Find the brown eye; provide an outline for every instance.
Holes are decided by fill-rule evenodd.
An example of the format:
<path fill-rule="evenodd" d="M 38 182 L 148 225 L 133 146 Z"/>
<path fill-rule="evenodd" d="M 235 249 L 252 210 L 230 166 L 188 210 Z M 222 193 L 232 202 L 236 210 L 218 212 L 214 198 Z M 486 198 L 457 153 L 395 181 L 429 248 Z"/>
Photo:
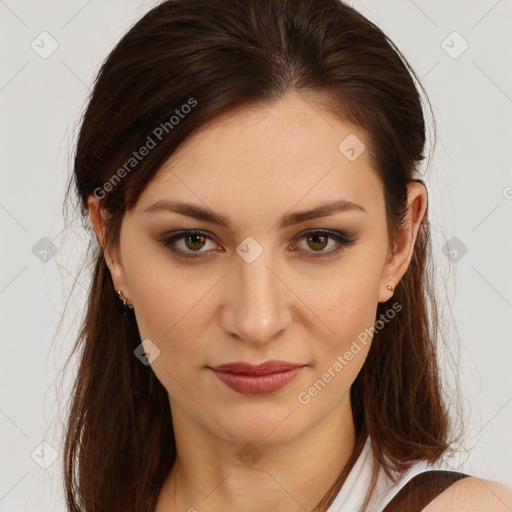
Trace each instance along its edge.
<path fill-rule="evenodd" d="M 318 230 L 314 231 L 310 231 L 298 237 L 299 243 L 295 246 L 300 249 L 295 256 L 307 260 L 314 258 L 326 256 L 333 256 L 339 252 L 345 247 L 348 247 L 356 242 L 356 238 L 351 238 L 341 232 L 333 231 Z"/>
<path fill-rule="evenodd" d="M 320 251 L 324 249 L 327 245 L 328 243 L 329 237 L 322 234 L 314 234 L 306 237 L 306 240 L 310 248 L 316 251 Z"/>
<path fill-rule="evenodd" d="M 180 256 L 187 257 L 202 257 L 212 252 L 207 249 L 216 249 L 218 248 L 208 233 L 200 231 L 183 231 L 174 234 L 161 240 L 163 245 L 170 250 Z M 211 243 L 211 247 L 207 246 Z"/>
<path fill-rule="evenodd" d="M 193 251 L 198 250 L 202 248 L 206 242 L 206 237 L 202 235 L 196 234 L 191 234 L 193 235 L 184 236 L 183 238 L 185 242 L 186 247 L 191 250 Z"/>

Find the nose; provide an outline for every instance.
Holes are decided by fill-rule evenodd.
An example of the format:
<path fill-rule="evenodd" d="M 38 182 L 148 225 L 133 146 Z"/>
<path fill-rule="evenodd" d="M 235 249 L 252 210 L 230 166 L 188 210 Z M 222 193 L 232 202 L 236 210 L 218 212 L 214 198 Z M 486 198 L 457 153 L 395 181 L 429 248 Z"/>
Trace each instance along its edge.
<path fill-rule="evenodd" d="M 280 332 L 287 329 L 291 322 L 290 304 L 286 303 L 292 298 L 273 267 L 272 259 L 264 251 L 253 263 L 248 263 L 241 258 L 235 261 L 235 267 L 231 272 L 225 285 L 228 289 L 222 314 L 222 326 L 226 332 L 239 338 L 248 343 L 259 345 L 265 344 L 271 340 Z"/>

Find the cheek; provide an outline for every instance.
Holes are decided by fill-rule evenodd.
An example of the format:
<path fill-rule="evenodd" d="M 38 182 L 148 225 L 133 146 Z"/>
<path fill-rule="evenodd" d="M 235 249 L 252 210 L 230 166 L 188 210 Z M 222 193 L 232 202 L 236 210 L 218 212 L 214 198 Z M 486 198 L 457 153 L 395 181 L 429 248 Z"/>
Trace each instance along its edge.
<path fill-rule="evenodd" d="M 324 373 L 337 374 L 336 383 L 331 387 L 341 389 L 350 386 L 362 367 L 372 341 L 372 328 L 375 322 L 377 307 L 377 302 L 373 286 L 365 288 L 359 287 L 355 290 L 344 289 L 332 293 L 331 300 L 324 305 L 330 314 L 324 316 L 324 321 L 330 328 L 330 336 L 317 338 L 316 363 L 315 371 L 317 378 L 330 382 L 329 376 Z"/>
<path fill-rule="evenodd" d="M 357 256 L 346 260 L 346 265 L 338 269 L 336 280 L 332 277 L 323 281 L 318 293 L 310 292 L 306 303 L 310 304 L 318 319 L 316 326 L 322 335 L 312 333 L 314 365 L 313 370 L 307 384 L 308 388 L 303 388 L 302 403 L 309 403 L 313 409 L 321 409 L 344 395 L 349 389 L 363 365 L 371 345 L 376 317 L 382 267 L 377 253 L 375 259 L 366 253 L 365 257 Z"/>
<path fill-rule="evenodd" d="M 377 309 L 382 269 L 375 262 L 358 258 L 352 266 L 348 264 L 341 269 L 333 271 L 339 275 L 336 277 L 330 276 L 314 289 L 303 288 L 302 293 L 305 298 L 304 302 L 310 306 L 318 318 L 319 325 L 325 325 L 321 332 L 326 332 L 331 339 L 330 345 L 332 345 L 333 338 L 337 340 L 334 344 L 339 346 L 374 324 Z"/>
<path fill-rule="evenodd" d="M 299 391 L 297 398 L 299 404 L 307 406 L 310 415 L 323 415 L 342 399 L 346 400 L 351 386 L 362 368 L 371 345 L 373 329 L 376 318 L 378 294 L 377 280 L 373 278 L 364 280 L 351 278 L 346 280 L 341 279 L 326 290 L 325 294 L 318 295 L 315 310 L 321 320 L 317 325 L 326 335 L 312 335 L 311 339 L 315 345 L 313 351 L 314 363 L 309 377 Z M 319 324 L 328 326 L 329 332 Z"/>
<path fill-rule="evenodd" d="M 133 283 L 134 296 L 137 300 L 135 313 L 141 339 L 150 339 L 159 349 L 159 356 L 151 362 L 152 371 L 167 391 L 170 397 L 174 397 L 184 407 L 190 409 L 189 413 L 195 415 L 199 413 L 189 403 L 191 394 L 197 397 L 199 371 L 205 363 L 205 356 L 207 352 L 201 342 L 204 337 L 204 323 L 208 313 L 208 291 L 216 293 L 211 289 L 215 282 L 211 277 L 205 281 L 197 282 L 195 286 L 191 286 L 190 281 L 182 276 L 169 278 L 163 274 L 157 275 L 153 271 L 140 275 L 140 279 Z"/>
<path fill-rule="evenodd" d="M 135 314 L 140 334 L 142 339 L 149 338 L 161 347 L 164 333 L 172 331 L 190 308 L 189 303 L 193 298 L 193 287 L 186 279 L 186 275 L 178 271 L 166 251 L 153 240 L 143 235 L 137 237 L 133 234 L 136 230 L 121 231 L 121 244 L 123 248 L 123 266 L 127 284 L 135 309 Z"/>
<path fill-rule="evenodd" d="M 173 368 L 178 358 L 191 362 L 205 353 L 195 345 L 205 328 L 205 323 L 211 316 L 215 294 L 219 292 L 215 287 L 221 276 L 206 270 L 200 277 L 197 269 L 188 270 L 184 268 L 179 269 L 168 260 L 161 262 L 159 258 L 147 259 L 151 264 L 143 264 L 142 253 L 138 259 L 126 264 L 127 270 L 126 275 L 131 297 L 135 305 L 135 314 L 141 339 L 148 338 L 160 348 L 163 363 Z"/>
<path fill-rule="evenodd" d="M 141 336 L 154 337 L 160 344 L 164 344 L 171 339 L 175 339 L 180 331 L 187 330 L 189 338 L 193 337 L 194 326 L 199 324 L 193 322 L 194 317 L 201 309 L 201 298 L 205 296 L 211 286 L 208 286 L 209 282 L 197 282 L 192 287 L 189 281 L 174 277 L 171 279 L 163 275 L 156 276 L 152 274 L 147 275 L 141 274 L 130 286 L 130 290 L 133 290 L 132 295 L 136 308 L 136 314 Z"/>

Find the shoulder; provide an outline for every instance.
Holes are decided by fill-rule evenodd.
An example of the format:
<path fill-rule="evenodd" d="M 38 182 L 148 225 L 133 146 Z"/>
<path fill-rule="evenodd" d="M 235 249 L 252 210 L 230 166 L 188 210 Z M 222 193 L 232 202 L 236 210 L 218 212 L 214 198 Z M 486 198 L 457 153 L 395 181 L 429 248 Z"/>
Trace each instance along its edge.
<path fill-rule="evenodd" d="M 443 512 L 447 511 L 458 512 L 480 512 L 484 510 L 487 512 L 510 512 L 512 509 L 512 489 L 500 483 L 475 477 L 467 477 L 456 482 L 449 487 L 432 501 L 424 510 L 424 512 Z"/>

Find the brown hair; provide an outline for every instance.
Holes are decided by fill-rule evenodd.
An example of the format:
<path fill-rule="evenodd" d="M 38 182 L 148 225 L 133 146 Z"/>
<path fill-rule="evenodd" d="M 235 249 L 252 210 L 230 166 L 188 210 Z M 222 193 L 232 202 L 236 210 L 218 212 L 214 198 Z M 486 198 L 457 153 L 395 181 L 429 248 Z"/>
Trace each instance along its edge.
<path fill-rule="evenodd" d="M 106 224 L 105 248 L 117 247 L 124 214 L 134 207 L 142 191 L 183 140 L 210 119 L 235 107 L 274 102 L 291 91 L 328 93 L 323 109 L 366 130 L 371 158 L 384 186 L 388 231 L 391 242 L 401 228 L 407 210 L 407 183 L 412 180 L 412 172 L 424 158 L 425 124 L 421 100 L 413 78 L 420 82 L 403 55 L 379 28 L 355 10 L 338 0 L 168 0 L 158 5 L 133 26 L 112 51 L 100 69 L 81 124 L 74 161 L 74 173 L 67 192 L 75 185 L 83 219 L 88 221 L 87 199 L 94 194 L 101 199 L 100 204 L 110 215 Z M 176 454 L 168 395 L 150 367 L 141 364 L 132 352 L 141 342 L 134 314 L 123 310 L 115 293 L 102 250 L 97 250 L 85 317 L 74 350 L 80 358 L 67 421 L 64 453 L 66 501 L 69 511 L 153 511 L 162 485 L 173 465 Z M 315 510 L 325 510 L 334 499 L 369 434 L 375 459 L 387 472 L 404 470 L 416 459 L 435 461 L 447 447 L 449 422 L 441 394 L 436 353 L 438 318 L 432 285 L 429 224 L 425 219 L 420 228 L 409 268 L 396 287 L 393 299 L 402 305 L 402 312 L 374 337 L 365 363 L 350 390 L 357 436 L 356 448 L 348 465 Z M 158 126 L 162 137 L 145 157 L 127 166 L 135 151 L 154 135 Z M 390 305 L 379 302 L 377 316 L 383 314 Z"/>

